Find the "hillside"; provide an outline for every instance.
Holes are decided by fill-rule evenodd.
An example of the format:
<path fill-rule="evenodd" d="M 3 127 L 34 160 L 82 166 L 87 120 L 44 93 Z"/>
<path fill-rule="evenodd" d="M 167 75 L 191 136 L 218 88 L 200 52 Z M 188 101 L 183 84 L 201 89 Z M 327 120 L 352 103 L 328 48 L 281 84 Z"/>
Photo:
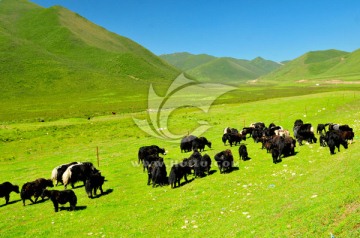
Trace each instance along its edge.
<path fill-rule="evenodd" d="M 110 32 L 105 29 L 62 7 L 58 6 L 44 8 L 25 0 L 1 0 L 0 5 L 0 92 L 3 99 L 32 100 L 35 96 L 47 102 L 47 96 L 57 101 L 55 94 L 70 101 L 82 97 L 88 103 L 95 94 L 98 98 L 104 95 L 114 95 L 119 101 L 127 96 L 143 95 L 147 92 L 150 81 L 160 88 L 167 86 L 179 73 L 179 71 L 143 47 L 129 39 Z"/>
<path fill-rule="evenodd" d="M 160 55 L 160 57 L 176 67 L 182 70 L 182 71 L 186 71 L 207 63 L 215 59 L 216 59 L 216 57 L 205 54 L 201 54 L 195 55 L 185 52 L 180 53 L 168 54 Z"/>
<path fill-rule="evenodd" d="M 360 75 L 360 66 L 359 68 L 360 62 L 360 49 L 359 49 L 355 51 L 354 51 L 349 54 L 344 55 L 340 60 L 340 61 L 336 66 L 336 67 L 329 69 L 326 73 L 325 71 L 324 75 Z"/>
<path fill-rule="evenodd" d="M 313 80 L 327 81 L 332 80 L 348 80 L 359 79 L 360 74 L 360 70 L 358 66 L 360 62 L 360 49 L 351 53 L 337 50 L 325 50 L 323 51 L 311 51 L 287 63 L 282 67 L 260 78 L 260 81 L 294 82 Z"/>
<path fill-rule="evenodd" d="M 173 54 L 160 55 L 160 57 L 176 67 L 201 81 L 203 81 L 233 83 L 243 83 L 249 80 L 253 80 L 278 68 L 281 67 L 281 64 L 258 57 L 252 60 L 246 60 L 227 57 L 216 57 L 204 54 L 196 55 L 188 53 L 175 53 Z"/>

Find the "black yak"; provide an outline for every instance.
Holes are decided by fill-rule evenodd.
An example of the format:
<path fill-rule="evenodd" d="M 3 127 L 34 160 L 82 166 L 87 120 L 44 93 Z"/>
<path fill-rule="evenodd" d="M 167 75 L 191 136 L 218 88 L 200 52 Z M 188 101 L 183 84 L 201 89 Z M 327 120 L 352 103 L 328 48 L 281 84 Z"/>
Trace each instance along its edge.
<path fill-rule="evenodd" d="M 181 163 L 173 165 L 170 172 L 169 179 L 169 183 L 171 186 L 171 188 L 175 188 L 177 185 L 180 186 L 180 181 L 184 176 L 185 182 L 188 182 L 187 178 L 187 174 L 190 174 L 191 170 L 190 172 L 189 162 L 188 159 L 184 159 Z"/>
<path fill-rule="evenodd" d="M 209 141 L 204 137 L 200 137 L 198 138 L 194 138 L 196 139 L 192 140 L 192 149 L 193 151 L 197 150 L 201 152 L 202 151 L 204 151 L 205 147 L 205 145 L 210 148 L 211 148 L 211 142 Z"/>
<path fill-rule="evenodd" d="M 220 172 L 221 173 L 228 172 L 232 170 L 233 164 L 233 156 L 231 150 L 227 149 L 227 150 L 217 153 L 214 158 L 218 165 Z"/>
<path fill-rule="evenodd" d="M 55 190 L 50 190 L 44 189 L 41 196 L 43 200 L 46 197 L 50 198 L 50 199 L 53 203 L 55 212 L 58 212 L 59 204 L 61 204 L 62 205 L 67 203 L 68 201 L 70 204 L 70 210 L 73 211 L 74 211 L 77 203 L 77 198 L 75 194 L 72 190 L 65 190 L 61 191 Z"/>
<path fill-rule="evenodd" d="M 180 145 L 181 152 L 190 152 L 192 149 L 192 143 L 195 138 L 197 138 L 196 136 L 192 135 L 187 135 L 189 136 L 184 136 L 181 141 L 180 144 Z"/>
<path fill-rule="evenodd" d="M 139 148 L 138 155 L 138 163 L 143 162 L 148 156 L 153 155 L 159 156 L 159 154 L 161 154 L 165 155 L 166 153 L 165 149 L 160 147 L 156 145 L 152 145 L 148 146 L 143 146 Z"/>
<path fill-rule="evenodd" d="M 24 207 L 25 205 L 25 200 L 28 199 L 33 203 L 36 203 L 38 199 L 41 195 L 44 189 L 45 189 L 48 187 L 53 187 L 53 183 L 51 179 L 48 179 L 40 178 L 34 181 L 25 183 L 22 187 L 20 194 Z M 32 200 L 32 196 L 34 196 L 35 200 Z"/>
<path fill-rule="evenodd" d="M 158 185 L 162 186 L 167 184 L 167 173 L 165 164 L 162 157 L 158 160 L 150 162 L 152 163 L 148 166 L 148 181 L 147 185 L 151 185 L 150 184 L 151 181 L 154 188 L 157 184 Z"/>
<path fill-rule="evenodd" d="M 242 145 L 244 144 L 240 145 L 239 149 L 239 153 L 240 159 L 243 159 L 241 160 L 245 161 L 249 159 L 246 145 Z"/>
<path fill-rule="evenodd" d="M 335 154 L 335 147 L 339 148 L 338 149 L 338 152 L 340 152 L 340 145 L 344 145 L 342 146 L 346 149 L 348 148 L 348 144 L 346 140 L 343 139 L 340 135 L 341 132 L 339 131 L 327 131 L 325 136 L 325 140 L 330 150 L 330 154 Z"/>
<path fill-rule="evenodd" d="M 97 189 L 99 189 L 102 195 L 103 193 L 102 185 L 104 184 L 105 178 L 106 177 L 99 175 L 101 174 L 94 174 L 92 175 L 86 179 L 85 186 L 85 190 L 89 198 L 93 198 L 93 192 L 95 196 L 97 193 Z"/>
<path fill-rule="evenodd" d="M 10 195 L 11 192 L 19 193 L 19 186 L 11 184 L 10 182 L 5 182 L 1 184 L 0 185 L 0 197 L 5 197 L 6 204 L 8 204 L 9 203 Z"/>

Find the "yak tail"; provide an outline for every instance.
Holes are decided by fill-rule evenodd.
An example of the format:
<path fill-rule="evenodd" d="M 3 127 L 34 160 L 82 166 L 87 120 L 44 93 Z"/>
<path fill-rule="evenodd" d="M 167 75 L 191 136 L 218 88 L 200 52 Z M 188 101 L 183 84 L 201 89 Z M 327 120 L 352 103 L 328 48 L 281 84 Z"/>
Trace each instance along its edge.
<path fill-rule="evenodd" d="M 51 175 L 51 180 L 56 181 L 57 181 L 58 169 L 57 168 L 59 167 L 57 167 L 53 169 Z"/>
<path fill-rule="evenodd" d="M 66 187 L 69 183 L 71 178 L 71 173 L 72 175 L 71 170 L 72 166 L 69 166 L 65 171 L 63 174 L 62 178 L 64 186 Z"/>

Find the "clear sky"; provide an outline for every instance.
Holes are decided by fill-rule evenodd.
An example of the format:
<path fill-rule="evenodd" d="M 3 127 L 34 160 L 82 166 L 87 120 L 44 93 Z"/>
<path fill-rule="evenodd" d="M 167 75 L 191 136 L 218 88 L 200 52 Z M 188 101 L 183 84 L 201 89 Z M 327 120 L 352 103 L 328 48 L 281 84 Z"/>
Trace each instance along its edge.
<path fill-rule="evenodd" d="M 113 32 L 131 39 L 158 55 L 179 52 L 189 52 L 195 54 L 204 53 L 220 57 L 225 56 L 250 60 L 258 56 L 275 61 L 290 60 L 296 58 L 309 51 L 332 49 L 344 50 L 350 52 L 360 48 L 360 0 L 29 0 L 39 5 L 45 7 L 60 5 Z"/>

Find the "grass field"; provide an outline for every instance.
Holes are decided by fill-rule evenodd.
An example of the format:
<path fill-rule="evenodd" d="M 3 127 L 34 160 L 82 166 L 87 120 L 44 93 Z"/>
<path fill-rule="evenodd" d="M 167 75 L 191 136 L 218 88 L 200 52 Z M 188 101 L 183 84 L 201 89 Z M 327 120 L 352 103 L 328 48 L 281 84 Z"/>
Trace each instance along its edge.
<path fill-rule="evenodd" d="M 94 199 L 87 198 L 84 187 L 80 186 L 74 190 L 78 198 L 78 209 L 74 212 L 63 210 L 55 214 L 51 201 L 46 201 L 31 205 L 29 200 L 24 208 L 18 194 L 12 193 L 10 197 L 11 204 L 4 206 L 5 200 L 0 198 L 0 215 L 2 219 L 0 226 L 0 237 L 198 237 L 328 237 L 333 234 L 337 237 L 360 237 L 360 146 L 359 142 L 360 96 L 359 91 L 339 91 L 341 92 L 322 93 L 293 97 L 285 97 L 245 103 L 219 104 L 212 107 L 208 113 L 192 108 L 182 108 L 171 114 L 167 129 L 175 134 L 185 133 L 197 127 L 199 121 L 207 121 L 212 127 L 204 134 L 214 145 L 204 151 L 213 157 L 216 153 L 230 147 L 222 145 L 221 138 L 223 128 L 229 126 L 239 129 L 257 121 L 281 125 L 291 131 L 294 121 L 298 119 L 314 124 L 331 122 L 351 125 L 355 132 L 355 140 L 346 151 L 342 146 L 341 151 L 331 156 L 328 149 L 315 144 L 296 146 L 296 156 L 285 158 L 278 164 L 272 164 L 271 155 L 250 139 L 245 141 L 251 161 L 240 161 L 237 152 L 238 146 L 230 148 L 234 154 L 237 169 L 228 174 L 220 174 L 213 160 L 212 175 L 194 179 L 190 176 L 191 182 L 178 188 L 146 186 L 147 176 L 137 162 L 137 151 L 140 146 L 156 144 L 164 148 L 169 152 L 164 156 L 169 174 L 171 164 L 191 155 L 180 151 L 179 144 L 151 137 L 135 126 L 132 118 L 146 118 L 146 113 L 128 113 L 94 117 L 90 120 L 75 117 L 42 122 L 20 121 L 3 123 L 0 128 L 0 181 L 9 181 L 20 186 L 39 177 L 50 178 L 51 170 L 58 165 L 74 161 L 92 161 L 107 179 L 103 187 L 107 194 Z M 99 147 L 100 166 L 97 166 L 96 152 Z M 63 190 L 62 185 L 55 189 Z"/>

